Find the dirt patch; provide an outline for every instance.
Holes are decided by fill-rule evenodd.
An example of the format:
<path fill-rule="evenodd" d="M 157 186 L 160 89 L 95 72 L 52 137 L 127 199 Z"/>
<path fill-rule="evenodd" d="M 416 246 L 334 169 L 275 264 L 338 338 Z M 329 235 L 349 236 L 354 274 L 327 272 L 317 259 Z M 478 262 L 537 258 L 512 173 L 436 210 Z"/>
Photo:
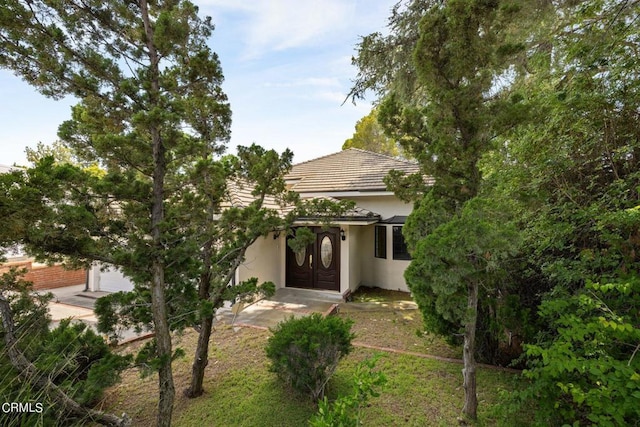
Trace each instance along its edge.
<path fill-rule="evenodd" d="M 422 320 L 419 310 L 392 310 L 381 309 L 364 311 L 340 312 L 338 315 L 346 319 L 352 319 L 354 323 L 352 330 L 356 335 L 354 342 L 360 342 L 379 347 L 387 347 L 399 350 L 416 352 L 451 358 L 460 358 L 462 353 L 460 347 L 452 347 L 441 338 L 424 332 Z"/>
<path fill-rule="evenodd" d="M 412 301 L 411 293 L 384 289 L 377 287 L 372 287 L 360 286 L 351 296 L 351 302 L 380 302 L 403 301 Z"/>

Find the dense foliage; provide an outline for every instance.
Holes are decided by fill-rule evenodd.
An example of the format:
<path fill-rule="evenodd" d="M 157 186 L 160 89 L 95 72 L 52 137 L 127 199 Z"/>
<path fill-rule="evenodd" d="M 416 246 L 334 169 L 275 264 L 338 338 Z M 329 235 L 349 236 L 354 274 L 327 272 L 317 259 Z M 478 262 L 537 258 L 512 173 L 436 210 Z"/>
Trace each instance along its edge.
<path fill-rule="evenodd" d="M 18 278 L 18 271 L 13 271 L 2 275 L 0 282 L 0 293 L 8 300 L 12 310 L 19 350 L 33 364 L 39 375 L 47 377 L 70 397 L 80 404 L 90 407 L 100 399 L 104 390 L 119 381 L 120 373 L 131 365 L 131 357 L 114 354 L 101 337 L 83 323 L 73 323 L 67 319 L 51 330 L 47 304 L 51 298 L 50 294 L 32 294 L 31 284 Z M 63 406 L 45 390 L 28 381 L 13 364 L 8 355 L 4 339 L 0 344 L 0 402 L 32 403 L 34 409 L 36 403 L 42 404 L 42 412 L 0 413 L 0 423 L 4 426 L 35 425 L 67 425 L 86 421 L 64 411 Z M 3 327 L 0 323 L 0 329 L 4 338 Z"/>
<path fill-rule="evenodd" d="M 82 161 L 97 162 L 104 172 L 94 175 L 70 166 L 54 167 L 44 159 L 29 177 L 35 188 L 17 189 L 33 196 L 26 207 L 18 204 L 9 216 L 18 218 L 31 207 L 37 222 L 17 221 L 8 238 L 23 243 L 29 251 L 44 258 L 70 260 L 87 265 L 93 261 L 108 262 L 119 267 L 149 294 L 159 363 L 159 396 L 157 425 L 170 425 L 175 392 L 170 361 L 173 353 L 166 290 L 171 287 L 186 292 L 184 271 L 191 271 L 193 255 L 185 252 L 176 224 L 184 221 L 184 214 L 171 208 L 173 197 L 180 198 L 184 189 L 197 180 L 208 182 L 201 172 L 212 175 L 210 161 L 214 154 L 222 152 L 229 135 L 230 109 L 221 85 L 223 77 L 218 57 L 207 44 L 214 27 L 209 18 L 200 18 L 197 6 L 187 0 L 150 2 L 66 1 L 62 2 L 9 0 L 3 3 L 0 19 L 0 67 L 10 69 L 46 96 L 58 98 L 71 95 L 78 99 L 71 116 L 59 129 L 59 137 Z"/>
<path fill-rule="evenodd" d="M 380 98 L 379 118 L 386 131 L 422 166 L 418 176 L 389 175 L 388 183 L 400 198 L 414 202 L 414 209 L 403 230 L 414 259 L 405 276 L 430 330 L 455 340 L 475 332 L 476 356 L 491 362 L 509 363 L 529 343 L 519 363 L 527 366 L 532 389 L 521 394 L 557 424 L 621 424 L 638 422 L 632 408 L 640 403 L 635 383 L 638 373 L 635 359 L 637 322 L 631 320 L 638 307 L 630 292 L 638 278 L 640 175 L 640 80 L 638 3 L 617 0 L 547 1 L 401 1 L 390 16 L 388 36 L 376 33 L 363 38 L 354 62 L 360 71 L 351 94 L 357 98 L 372 89 Z M 470 298 L 474 285 L 479 283 L 476 324 L 470 328 L 474 313 Z"/>
<path fill-rule="evenodd" d="M 625 425 L 637 423 L 640 395 L 637 391 L 638 366 L 635 360 L 638 302 L 634 295 L 640 270 L 638 260 L 640 220 L 636 209 L 639 203 L 640 107 L 638 44 L 637 4 L 617 1 L 559 2 L 547 19 L 553 24 L 540 42 L 547 45 L 531 57 L 536 73 L 518 77 L 510 95 L 527 113 L 505 138 L 496 163 L 489 167 L 500 192 L 518 201 L 520 207 L 518 220 L 524 243 L 518 262 L 511 271 L 512 276 L 524 289 L 535 289 L 534 301 L 540 304 L 534 324 L 537 328 L 525 335 L 530 345 L 526 346 L 527 376 L 532 379 L 531 388 L 523 395 L 530 397 L 529 404 L 537 405 L 541 423 L 563 423 L 583 425 Z"/>
<path fill-rule="evenodd" d="M 357 148 L 392 156 L 397 156 L 401 153 L 398 148 L 398 144 L 391 138 L 384 134 L 384 130 L 378 121 L 378 113 L 377 108 L 373 108 L 369 114 L 358 121 L 355 126 L 355 131 L 352 137 L 346 140 L 342 146 L 343 150 L 351 148 Z"/>
<path fill-rule="evenodd" d="M 640 341 L 640 331 L 637 327 L 640 282 L 637 276 L 624 283 L 589 284 L 575 295 L 547 300 L 540 306 L 540 315 L 553 331 L 553 335 L 539 344 L 525 346 L 529 367 L 522 375 L 531 381 L 531 386 L 516 396 L 526 403 L 539 402 L 539 408 L 536 412 L 536 421 L 541 425 L 559 425 L 576 421 L 581 425 L 613 426 L 636 425 L 640 422 L 640 361 L 637 355 Z"/>
<path fill-rule="evenodd" d="M 337 368 L 339 360 L 348 354 L 352 350 L 351 342 L 354 335 L 350 332 L 352 321 L 333 316 L 324 317 L 317 312 L 312 315 L 300 318 L 291 318 L 278 324 L 272 331 L 273 335 L 269 338 L 266 349 L 266 353 L 272 363 L 270 369 L 286 384 L 301 394 L 309 396 L 315 401 L 323 398 L 326 384 Z"/>

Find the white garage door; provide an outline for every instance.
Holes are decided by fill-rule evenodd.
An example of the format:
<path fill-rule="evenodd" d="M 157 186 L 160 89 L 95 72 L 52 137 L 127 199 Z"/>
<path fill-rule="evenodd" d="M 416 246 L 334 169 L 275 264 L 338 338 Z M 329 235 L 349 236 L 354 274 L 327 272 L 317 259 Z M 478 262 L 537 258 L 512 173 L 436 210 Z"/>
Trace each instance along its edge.
<path fill-rule="evenodd" d="M 117 270 L 111 268 L 103 272 L 100 272 L 99 290 L 108 292 L 129 291 L 133 290 L 133 284 Z"/>

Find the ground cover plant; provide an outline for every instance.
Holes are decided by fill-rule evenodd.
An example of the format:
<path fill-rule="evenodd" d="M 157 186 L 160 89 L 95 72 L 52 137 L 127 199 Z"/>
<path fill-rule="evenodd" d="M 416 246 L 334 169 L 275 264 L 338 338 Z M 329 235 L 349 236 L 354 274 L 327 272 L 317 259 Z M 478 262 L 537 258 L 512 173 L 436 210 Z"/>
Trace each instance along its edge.
<path fill-rule="evenodd" d="M 352 381 L 352 389 L 350 393 L 341 395 L 332 402 L 329 401 L 325 395 L 318 405 L 318 411 L 309 421 L 310 427 L 332 427 L 336 426 L 347 427 L 354 427 L 361 426 L 361 415 L 363 407 L 368 404 L 370 398 L 380 396 L 380 390 L 387 382 L 386 376 L 382 372 L 374 370 L 377 361 L 382 355 L 378 354 L 370 359 L 366 359 L 357 366 Z"/>

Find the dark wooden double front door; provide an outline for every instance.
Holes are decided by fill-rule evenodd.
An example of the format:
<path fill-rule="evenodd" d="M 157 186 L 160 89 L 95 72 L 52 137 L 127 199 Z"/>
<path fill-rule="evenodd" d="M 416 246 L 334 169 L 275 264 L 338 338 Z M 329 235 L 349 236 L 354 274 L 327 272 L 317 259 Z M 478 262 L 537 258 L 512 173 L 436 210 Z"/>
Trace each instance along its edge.
<path fill-rule="evenodd" d="M 295 253 L 287 244 L 286 271 L 286 286 L 340 291 L 340 239 L 339 228 L 332 228 L 324 229 L 320 227 L 308 227 L 316 234 L 315 242 Z"/>

